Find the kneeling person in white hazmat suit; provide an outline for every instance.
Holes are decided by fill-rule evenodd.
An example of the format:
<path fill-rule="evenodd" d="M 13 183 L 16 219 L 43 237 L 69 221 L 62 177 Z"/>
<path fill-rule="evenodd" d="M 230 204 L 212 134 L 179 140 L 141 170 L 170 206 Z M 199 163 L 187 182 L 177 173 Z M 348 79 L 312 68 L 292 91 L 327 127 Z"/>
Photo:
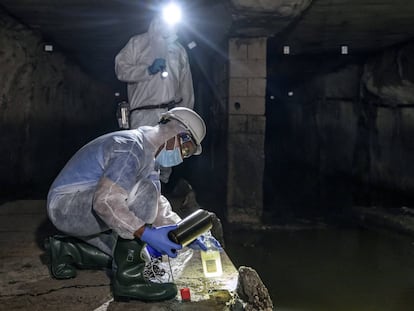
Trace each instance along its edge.
<path fill-rule="evenodd" d="M 205 123 L 200 116 L 191 109 L 179 107 L 164 113 L 158 125 L 154 126 L 145 126 L 130 130 L 118 131 L 98 137 L 80 149 L 68 162 L 54 181 L 49 192 L 47 206 L 48 216 L 57 229 L 67 235 L 57 235 L 46 239 L 46 247 L 51 258 L 51 274 L 58 279 L 68 279 L 76 276 L 76 269 L 113 268 L 112 290 L 115 298 L 136 299 L 146 301 L 159 301 L 174 298 L 178 292 L 174 283 L 154 283 L 145 279 L 143 273 L 145 263 L 140 253 L 149 246 L 162 254 L 174 257 L 182 246 L 171 241 L 168 237 L 168 232 L 175 229 L 180 217 L 173 212 L 167 199 L 160 194 L 159 166 L 172 166 L 180 164 L 185 158 L 201 154 L 202 149 L 200 144 L 206 133 Z M 194 249 L 207 250 L 201 239 L 196 239 L 188 246 Z"/>

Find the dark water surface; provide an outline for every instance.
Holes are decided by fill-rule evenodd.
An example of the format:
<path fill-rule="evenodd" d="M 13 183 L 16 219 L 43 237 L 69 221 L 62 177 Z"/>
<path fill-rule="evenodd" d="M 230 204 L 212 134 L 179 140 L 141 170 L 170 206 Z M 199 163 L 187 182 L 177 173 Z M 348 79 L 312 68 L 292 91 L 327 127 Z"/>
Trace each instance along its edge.
<path fill-rule="evenodd" d="M 414 237 L 379 231 L 364 229 L 336 229 L 329 229 L 283 230 L 264 232 L 233 231 L 226 233 L 226 250 L 236 267 L 243 265 L 253 267 L 259 274 L 270 293 L 276 310 L 349 311 L 414 311 Z"/>

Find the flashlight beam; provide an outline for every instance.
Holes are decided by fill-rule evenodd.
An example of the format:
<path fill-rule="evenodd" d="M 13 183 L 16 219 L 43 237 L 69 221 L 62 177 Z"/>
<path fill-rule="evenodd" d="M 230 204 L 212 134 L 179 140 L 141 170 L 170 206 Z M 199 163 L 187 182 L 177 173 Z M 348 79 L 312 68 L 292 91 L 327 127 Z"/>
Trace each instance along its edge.
<path fill-rule="evenodd" d="M 162 14 L 163 19 L 166 23 L 170 25 L 174 25 L 180 22 L 182 16 L 181 9 L 176 3 L 172 2 L 163 7 Z"/>

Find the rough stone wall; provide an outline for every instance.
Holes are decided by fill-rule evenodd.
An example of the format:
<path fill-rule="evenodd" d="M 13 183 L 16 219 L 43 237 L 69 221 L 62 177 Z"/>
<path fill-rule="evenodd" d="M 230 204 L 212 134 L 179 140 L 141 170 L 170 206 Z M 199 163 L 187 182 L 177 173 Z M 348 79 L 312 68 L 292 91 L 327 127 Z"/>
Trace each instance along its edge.
<path fill-rule="evenodd" d="M 296 57 L 277 55 L 278 60 L 273 63 L 269 86 L 269 97 L 266 108 L 268 122 L 266 130 L 265 210 L 280 217 L 298 215 L 317 215 L 331 211 L 346 210 L 353 205 L 378 206 L 409 206 L 414 204 L 414 168 L 410 161 L 414 156 L 411 140 L 414 134 L 414 108 L 409 100 L 414 94 L 412 75 L 414 69 L 409 61 L 412 57 L 411 47 L 391 49 L 374 57 L 331 56 L 317 57 Z"/>
<path fill-rule="evenodd" d="M 311 4 L 312 0 L 281 0 L 277 1 L 271 0 L 264 0 L 260 1 L 250 0 L 230 0 L 237 9 L 242 9 L 254 12 L 270 12 L 275 15 L 279 16 L 288 17 L 296 16 L 303 12 L 307 7 Z"/>
<path fill-rule="evenodd" d="M 229 94 L 228 145 L 227 219 L 231 222 L 256 223 L 261 222 L 263 203 L 262 187 L 264 163 L 264 132 L 266 120 L 265 115 L 266 63 L 266 38 L 254 38 L 246 39 L 234 38 L 229 40 Z"/>
<path fill-rule="evenodd" d="M 368 150 L 369 160 L 367 167 L 370 182 L 369 197 L 371 204 L 398 206 L 414 205 L 414 166 L 412 162 L 414 155 L 413 139 L 414 135 L 414 43 L 409 43 L 387 50 L 366 62 L 362 79 L 362 96 L 367 107 L 364 120 L 370 125 Z"/>
<path fill-rule="evenodd" d="M 228 88 L 229 82 L 227 57 L 216 54 L 212 59 L 211 65 L 213 69 L 213 82 L 212 89 L 216 91 L 215 95 L 209 98 L 214 100 L 210 103 L 211 117 L 208 124 L 211 133 L 210 150 L 212 162 L 210 174 L 213 177 L 210 181 L 215 188 L 212 197 L 219 198 L 220 206 L 216 211 L 222 219 L 225 217 L 226 196 L 226 189 L 228 160 L 226 152 L 227 148 L 228 114 Z M 225 52 L 228 47 L 227 39 L 221 43 L 220 50 Z M 203 101 L 208 105 L 209 101 Z"/>
<path fill-rule="evenodd" d="M 233 0 L 229 1 L 232 12 L 232 17 L 233 23 L 231 29 L 232 36 L 237 37 L 257 37 L 272 36 L 283 31 L 287 27 L 296 19 L 300 17 L 311 5 L 313 1 L 311 0 L 280 0 L 276 1 L 272 0 L 263 0 L 259 1 L 255 0 Z"/>
<path fill-rule="evenodd" d="M 41 36 L 19 23 L 0 10 L 0 150 L 0 188 L 1 195 L 32 193 L 46 190 L 64 164 L 74 152 L 86 142 L 113 127 L 115 120 L 111 89 L 89 78 L 81 69 L 58 52 L 48 53 L 43 51 L 43 44 Z"/>
<path fill-rule="evenodd" d="M 264 182 L 265 202 L 266 210 L 280 218 L 320 212 L 321 208 L 336 203 L 336 207 L 350 205 L 350 192 L 349 181 L 352 175 L 355 148 L 359 133 L 357 115 L 360 68 L 356 65 L 351 65 L 332 72 L 323 73 L 321 67 L 307 65 L 289 57 L 286 66 L 280 65 L 278 69 L 282 76 L 273 75 L 269 82 L 269 94 L 267 103 L 266 150 L 266 165 Z M 311 71 L 309 76 L 305 72 Z"/>
<path fill-rule="evenodd" d="M 203 42 L 198 42 L 197 47 L 189 52 L 189 56 L 193 80 L 195 100 L 194 110 L 202 116 L 207 126 L 207 132 L 202 144 L 203 150 L 201 155 L 190 158 L 174 168 L 168 184 L 164 187 L 168 189 L 180 182 L 181 178 L 187 180 L 191 185 L 201 205 L 223 218 L 226 208 L 227 157 L 226 153 L 227 145 L 227 122 L 228 76 L 227 55 L 222 51 L 226 51 L 227 40 L 217 45 L 214 50 L 207 44 Z"/>

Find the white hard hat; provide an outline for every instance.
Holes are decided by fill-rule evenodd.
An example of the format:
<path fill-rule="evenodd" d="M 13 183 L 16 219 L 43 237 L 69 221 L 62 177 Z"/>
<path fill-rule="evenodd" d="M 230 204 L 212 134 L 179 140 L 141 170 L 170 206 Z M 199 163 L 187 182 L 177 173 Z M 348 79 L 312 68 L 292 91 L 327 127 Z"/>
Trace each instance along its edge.
<path fill-rule="evenodd" d="M 174 119 L 182 123 L 185 127 L 190 133 L 196 144 L 197 148 L 194 155 L 199 155 L 202 151 L 201 142 L 204 138 L 206 134 L 206 126 L 203 120 L 197 113 L 192 110 L 188 108 L 182 107 L 176 107 L 166 112 L 161 115 L 161 119 Z"/>

